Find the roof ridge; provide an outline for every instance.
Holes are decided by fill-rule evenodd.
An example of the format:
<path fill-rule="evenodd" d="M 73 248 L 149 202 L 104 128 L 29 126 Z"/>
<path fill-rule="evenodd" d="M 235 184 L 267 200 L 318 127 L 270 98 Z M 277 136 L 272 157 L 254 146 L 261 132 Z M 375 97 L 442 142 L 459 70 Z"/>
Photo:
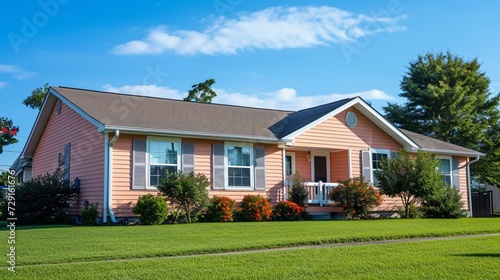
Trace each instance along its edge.
<path fill-rule="evenodd" d="M 94 92 L 96 93 L 107 94 L 126 96 L 140 97 L 153 99 L 166 100 L 176 102 L 188 102 L 183 100 L 177 99 L 169 98 L 154 96 L 144 95 L 132 94 L 120 92 L 115 92 L 99 90 L 88 89 L 78 88 L 63 86 L 51 86 L 54 88 L 58 88 L 74 90 Z M 292 110 L 276 109 L 256 107 L 237 105 L 217 103 L 189 102 L 189 103 L 195 104 L 231 107 L 247 109 L 260 110 L 291 113 L 297 112 Z"/>

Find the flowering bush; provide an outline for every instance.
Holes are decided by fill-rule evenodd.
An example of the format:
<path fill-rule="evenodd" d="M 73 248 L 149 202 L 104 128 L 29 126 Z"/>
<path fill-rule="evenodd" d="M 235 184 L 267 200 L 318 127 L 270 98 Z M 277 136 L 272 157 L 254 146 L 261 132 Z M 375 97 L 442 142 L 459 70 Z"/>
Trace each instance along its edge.
<path fill-rule="evenodd" d="M 233 214 L 236 205 L 235 201 L 225 196 L 213 196 L 208 207 L 205 217 L 207 222 L 227 222 L 233 220 Z"/>
<path fill-rule="evenodd" d="M 244 221 L 263 221 L 270 220 L 272 213 L 272 207 L 269 199 L 262 197 L 259 195 L 245 195 L 240 204 L 239 219 L 237 220 Z"/>
<path fill-rule="evenodd" d="M 18 141 L 13 137 L 17 135 L 19 128 L 14 126 L 12 126 L 12 120 L 2 117 L 0 117 L 0 155 L 3 151 L 3 146 L 8 146 L 6 145 L 17 143 Z"/>
<path fill-rule="evenodd" d="M 297 220 L 301 220 L 302 218 L 302 213 L 305 209 L 297 204 L 291 201 L 282 201 L 278 203 L 273 207 L 273 217 L 277 220 L 288 221 Z"/>
<path fill-rule="evenodd" d="M 366 216 L 370 208 L 381 205 L 382 201 L 381 193 L 367 182 L 363 182 L 362 178 L 356 178 L 340 181 L 339 180 L 340 185 L 334 188 L 329 198 L 334 201 L 339 206 L 343 207 L 344 211 L 348 212 L 351 216 L 364 217 Z"/>

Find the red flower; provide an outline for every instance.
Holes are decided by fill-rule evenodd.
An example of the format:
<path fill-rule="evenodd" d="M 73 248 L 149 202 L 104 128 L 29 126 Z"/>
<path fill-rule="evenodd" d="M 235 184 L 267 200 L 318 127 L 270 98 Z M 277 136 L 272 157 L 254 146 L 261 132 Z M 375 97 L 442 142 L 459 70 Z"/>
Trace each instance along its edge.
<path fill-rule="evenodd" d="M 10 130 L 10 134 L 14 136 L 16 136 L 18 131 L 18 129 L 17 128 L 13 128 Z"/>
<path fill-rule="evenodd" d="M 10 130 L 6 127 L 2 127 L 1 131 L 2 133 L 6 133 Z"/>

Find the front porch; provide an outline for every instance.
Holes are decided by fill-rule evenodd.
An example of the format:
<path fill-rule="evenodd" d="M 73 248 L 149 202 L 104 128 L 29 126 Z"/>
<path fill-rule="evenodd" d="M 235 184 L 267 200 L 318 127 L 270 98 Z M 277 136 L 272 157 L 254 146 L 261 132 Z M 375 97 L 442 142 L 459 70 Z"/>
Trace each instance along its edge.
<path fill-rule="evenodd" d="M 335 206 L 333 201 L 329 199 L 329 197 L 333 189 L 339 185 L 338 183 L 324 182 L 321 181 L 317 182 L 305 182 L 304 185 L 306 187 L 308 194 L 306 199 L 305 204 L 315 210 L 317 207 Z M 278 201 L 288 200 L 291 186 L 286 185 L 278 191 Z M 316 208 L 311 207 L 316 206 Z M 334 208 L 339 208 L 338 206 Z M 320 211 L 325 211 L 324 209 Z"/>

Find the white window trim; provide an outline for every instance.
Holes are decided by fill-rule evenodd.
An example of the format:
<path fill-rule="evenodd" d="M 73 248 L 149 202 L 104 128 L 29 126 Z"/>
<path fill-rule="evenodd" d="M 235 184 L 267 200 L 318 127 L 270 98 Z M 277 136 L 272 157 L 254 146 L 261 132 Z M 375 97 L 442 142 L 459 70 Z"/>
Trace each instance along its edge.
<path fill-rule="evenodd" d="M 370 157 L 371 173 L 372 182 L 369 182 L 373 184 L 375 183 L 375 180 L 374 171 L 380 169 L 375 169 L 373 165 L 373 154 L 387 154 L 387 158 L 391 158 L 391 153 L 389 149 L 371 148 L 369 149 L 370 153 Z"/>
<path fill-rule="evenodd" d="M 435 158 L 439 160 L 443 159 L 448 160 L 449 160 L 450 166 L 450 185 L 453 186 L 454 186 L 453 177 L 453 164 L 452 157 L 450 156 L 440 155 L 436 155 Z M 442 175 L 443 177 L 443 175 L 440 170 L 440 166 L 438 166 L 438 169 Z"/>
<path fill-rule="evenodd" d="M 226 190 L 255 190 L 254 165 L 254 152 L 252 143 L 236 142 L 225 142 L 224 145 L 224 185 Z M 242 186 L 229 186 L 229 174 L 228 170 L 229 166 L 228 161 L 228 146 L 245 147 L 249 147 L 251 152 L 250 155 L 250 187 Z"/>
<path fill-rule="evenodd" d="M 157 188 L 153 186 L 150 185 L 150 146 L 151 141 L 172 142 L 174 143 L 174 147 L 178 150 L 177 157 L 177 171 L 180 172 L 181 168 L 182 150 L 181 152 L 182 147 L 180 138 L 156 137 L 152 137 L 148 136 L 147 138 L 146 155 L 146 189 L 149 190 L 157 190 Z"/>
<path fill-rule="evenodd" d="M 285 156 L 291 156 L 291 172 L 293 173 L 289 175 L 292 175 L 296 173 L 295 159 L 296 157 L 295 158 L 295 153 L 293 152 L 287 152 L 286 151 Z M 287 174 L 286 176 L 288 176 Z M 285 170 L 286 172 L 286 169 Z"/>
<path fill-rule="evenodd" d="M 292 175 L 296 174 L 295 159 L 295 152 L 285 152 L 285 158 L 283 158 L 283 166 L 284 164 L 283 171 L 283 175 L 285 179 L 284 181 L 286 186 L 290 186 L 291 184 L 292 183 L 287 180 L 289 179 L 288 176 L 294 176 Z M 286 156 L 290 156 L 291 158 L 291 170 L 292 174 L 288 175 L 286 173 Z"/>

